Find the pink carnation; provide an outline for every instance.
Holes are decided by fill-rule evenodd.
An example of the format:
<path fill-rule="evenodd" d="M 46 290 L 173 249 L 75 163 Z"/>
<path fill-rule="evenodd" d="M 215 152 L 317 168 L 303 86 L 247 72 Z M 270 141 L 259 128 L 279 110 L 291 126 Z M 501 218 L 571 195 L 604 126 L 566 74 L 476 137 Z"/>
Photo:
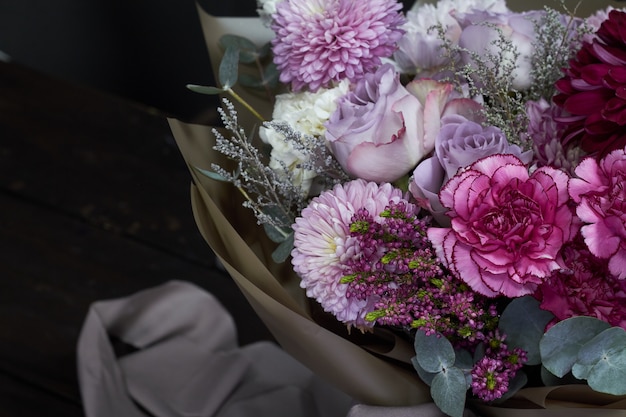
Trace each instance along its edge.
<path fill-rule="evenodd" d="M 349 269 L 349 261 L 358 257 L 360 249 L 355 238 L 351 237 L 349 228 L 355 213 L 360 209 L 365 209 L 380 221 L 379 214 L 392 202 L 397 203 L 404 200 L 402 191 L 387 183 L 380 185 L 359 179 L 344 184 L 340 184 L 312 199 L 309 205 L 303 210 L 293 226 L 294 232 L 294 249 L 292 253 L 292 262 L 294 269 L 301 279 L 301 287 L 306 289 L 307 296 L 317 300 L 326 311 L 335 315 L 339 321 L 361 327 L 365 324 L 365 313 L 371 310 L 367 300 L 346 297 L 348 285 L 340 282 Z"/>
<path fill-rule="evenodd" d="M 300 90 L 306 86 L 312 91 L 344 79 L 356 81 L 364 74 L 374 71 L 381 63 L 381 58 L 390 57 L 396 49 L 396 43 L 402 36 L 404 32 L 400 27 L 405 21 L 401 11 L 403 5 L 395 0 L 284 0 L 277 4 L 277 12 L 273 16 L 272 28 L 276 35 L 273 41 L 274 60 L 280 72 L 280 82 L 291 83 L 293 90 Z"/>
<path fill-rule="evenodd" d="M 585 242 L 591 253 L 600 258 L 609 260 L 609 269 L 611 273 L 620 279 L 626 279 L 626 190 L 624 189 L 626 176 L 626 153 L 624 149 L 619 149 L 613 151 L 599 161 L 589 157 L 582 160 L 574 172 L 578 178 L 573 178 L 570 182 L 569 192 L 572 198 L 577 204 L 576 213 L 583 223 L 587 223 L 581 229 Z"/>
<path fill-rule="evenodd" d="M 450 210 L 446 213 L 451 219 L 451 228 L 429 228 L 427 233 L 440 258 L 453 274 L 464 281 L 474 290 L 487 296 L 495 297 L 500 294 L 510 297 L 517 297 L 534 292 L 538 285 L 560 267 L 560 250 L 563 243 L 571 240 L 574 231 L 572 225 L 573 214 L 568 205 L 569 197 L 567 191 L 568 175 L 562 171 L 549 167 L 542 167 L 529 174 L 527 167 L 516 157 L 507 153 L 483 158 L 457 174 L 441 189 L 440 198 L 442 205 Z"/>

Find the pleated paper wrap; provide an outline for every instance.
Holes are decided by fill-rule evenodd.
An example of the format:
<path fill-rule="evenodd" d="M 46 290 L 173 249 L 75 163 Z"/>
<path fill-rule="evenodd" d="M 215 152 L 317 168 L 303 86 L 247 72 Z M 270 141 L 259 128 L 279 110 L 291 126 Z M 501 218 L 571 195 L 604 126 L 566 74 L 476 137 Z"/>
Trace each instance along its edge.
<path fill-rule="evenodd" d="M 169 119 L 170 126 L 182 154 L 190 169 L 192 179 L 191 202 L 195 219 L 201 233 L 254 309 L 284 349 L 291 355 L 327 381 L 362 403 L 381 406 L 406 406 L 431 402 L 429 388 L 421 382 L 410 364 L 410 358 L 414 355 L 411 343 L 382 330 L 372 335 L 349 334 L 332 319 L 321 314 L 314 304 L 307 300 L 288 262 L 278 266 L 270 258 L 275 245 L 267 239 L 250 210 L 241 207 L 241 200 L 237 190 L 230 184 L 211 180 L 198 173 L 194 168 L 210 169 L 211 163 L 216 162 L 227 167 L 227 161 L 213 149 L 214 137 L 210 127 L 183 123 L 174 119 Z M 572 407 L 594 407 L 593 416 L 626 416 L 626 399 L 596 395 L 581 385 L 555 389 L 523 390 L 511 403 L 517 408 L 480 407 L 480 414 L 486 416 L 533 416 L 537 415 L 564 416 L 590 415 L 588 410 L 573 410 Z M 197 8 L 215 73 L 221 57 L 217 42 L 221 34 L 230 33 L 245 36 L 261 44 L 274 36 L 257 18 L 216 18 Z M 243 90 L 237 91 L 269 120 L 271 114 L 271 105 Z M 242 125 L 248 127 L 257 121 L 247 117 L 243 108 L 239 115 Z M 607 410 L 596 408 L 608 404 Z"/>

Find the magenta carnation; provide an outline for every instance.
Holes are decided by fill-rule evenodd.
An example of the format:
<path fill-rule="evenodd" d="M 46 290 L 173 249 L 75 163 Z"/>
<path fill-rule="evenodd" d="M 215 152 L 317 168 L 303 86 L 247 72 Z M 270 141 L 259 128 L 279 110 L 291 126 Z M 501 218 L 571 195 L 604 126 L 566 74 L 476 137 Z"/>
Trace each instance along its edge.
<path fill-rule="evenodd" d="M 591 254 L 579 234 L 573 242 L 564 246 L 562 252 L 565 269 L 555 272 L 552 277 L 541 284 L 535 296 L 541 301 L 541 308 L 554 314 L 556 322 L 578 316 L 589 316 L 598 318 L 614 326 L 619 326 L 626 329 L 626 280 L 618 280 L 609 273 L 607 260 L 600 259 Z"/>
<path fill-rule="evenodd" d="M 626 30 L 626 13 L 614 9 L 602 24 L 592 42 L 585 43 L 574 59 L 571 60 L 564 77 L 555 84 L 560 93 L 554 97 L 554 102 L 572 115 L 561 119 L 569 124 L 563 138 L 566 144 L 573 143 L 581 146 L 585 152 L 602 157 L 612 150 L 626 147 Z"/>
<path fill-rule="evenodd" d="M 276 35 L 272 42 L 273 46 L 274 60 L 280 72 L 280 81 L 291 85 L 294 90 L 299 90 L 306 86 L 312 91 L 328 86 L 331 82 L 346 79 L 356 81 L 364 74 L 372 71 L 381 64 L 381 58 L 391 56 L 396 48 L 396 43 L 404 33 L 400 26 L 406 21 L 401 12 L 402 4 L 394 0 L 284 0 L 277 5 L 277 10 L 273 17 L 272 28 Z"/>
<path fill-rule="evenodd" d="M 404 201 L 402 191 L 388 183 L 381 185 L 359 179 L 344 184 L 340 184 L 312 199 L 309 205 L 303 210 L 293 226 L 294 232 L 294 249 L 292 253 L 292 262 L 295 271 L 301 278 L 301 287 L 306 289 L 307 296 L 317 300 L 325 311 L 332 313 L 341 321 L 350 325 L 363 326 L 366 312 L 372 309 L 368 307 L 368 300 L 346 297 L 348 285 L 340 282 L 349 269 L 349 263 L 359 256 L 360 249 L 357 240 L 350 236 L 350 226 L 353 217 L 360 209 L 364 209 L 373 215 L 375 220 L 380 219 L 379 215 L 391 202 L 396 203 Z"/>
<path fill-rule="evenodd" d="M 598 162 L 595 158 L 584 158 L 574 172 L 578 178 L 573 178 L 570 182 L 569 191 L 572 198 L 577 204 L 576 213 L 582 222 L 587 224 L 580 229 L 585 241 L 592 254 L 603 259 L 609 259 L 609 269 L 612 274 L 621 279 L 626 279 L 626 191 L 624 187 L 626 183 L 626 152 L 623 148 L 612 152 Z"/>
<path fill-rule="evenodd" d="M 427 233 L 440 258 L 456 276 L 464 281 L 474 290 L 487 296 L 503 295 L 509 297 L 518 297 L 533 292 L 540 283 L 560 267 L 560 250 L 563 243 L 571 240 L 574 231 L 572 225 L 573 214 L 568 205 L 569 198 L 567 190 L 569 176 L 562 171 L 549 167 L 540 167 L 531 174 L 520 159 L 512 155 L 494 155 L 479 160 L 453 177 L 441 190 L 440 199 L 443 206 L 450 210 L 446 213 L 451 219 L 451 228 L 429 228 Z"/>

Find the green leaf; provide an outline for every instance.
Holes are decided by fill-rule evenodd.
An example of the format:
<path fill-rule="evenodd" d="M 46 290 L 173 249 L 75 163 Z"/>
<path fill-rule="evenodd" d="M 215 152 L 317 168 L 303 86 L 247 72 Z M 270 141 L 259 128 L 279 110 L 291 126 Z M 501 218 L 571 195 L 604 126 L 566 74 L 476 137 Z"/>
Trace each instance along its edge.
<path fill-rule="evenodd" d="M 220 37 L 219 44 L 223 50 L 227 50 L 229 48 L 235 48 L 239 50 L 239 54 L 238 61 L 246 64 L 253 63 L 260 55 L 255 44 L 247 38 L 231 34 L 227 34 Z"/>
<path fill-rule="evenodd" d="M 452 367 L 439 372 L 433 379 L 431 386 L 431 395 L 435 403 L 442 412 L 453 417 L 462 417 L 464 410 L 467 389 L 465 382 L 465 377 L 463 373 L 460 369 Z"/>
<path fill-rule="evenodd" d="M 466 389 L 470 389 L 472 380 L 471 371 L 474 365 L 473 358 L 470 352 L 464 349 L 460 349 L 456 351 L 456 355 L 454 367 L 461 369 L 464 373 L 466 380 Z"/>
<path fill-rule="evenodd" d="M 291 230 L 286 230 L 266 223 L 263 225 L 266 233 L 269 239 L 276 243 L 282 243 L 287 239 L 291 232 Z"/>
<path fill-rule="evenodd" d="M 203 86 L 199 85 L 189 84 L 186 87 L 190 90 L 197 93 L 209 95 L 215 95 L 220 94 L 224 92 L 224 89 L 211 86 Z"/>
<path fill-rule="evenodd" d="M 417 357 L 412 357 L 411 361 L 417 373 L 421 380 L 429 386 L 431 385 L 432 381 L 437 374 L 438 373 L 433 373 L 425 371 L 420 365 L 418 359 L 417 361 Z"/>
<path fill-rule="evenodd" d="M 263 213 L 275 220 L 276 224 L 293 224 L 293 219 L 288 216 L 285 212 L 283 208 L 282 208 L 277 205 L 270 205 L 263 207 Z M 282 241 L 285 239 L 281 240 Z"/>
<path fill-rule="evenodd" d="M 275 64 L 272 62 L 265 67 L 263 74 L 263 80 L 265 84 L 267 84 L 270 89 L 276 88 L 277 84 L 278 86 L 280 72 Z"/>
<path fill-rule="evenodd" d="M 258 49 L 260 59 L 261 58 L 263 58 L 269 55 L 272 49 L 271 42 L 266 42 L 262 47 Z"/>
<path fill-rule="evenodd" d="M 587 381 L 589 385 L 593 390 L 614 395 L 626 395 L 626 331 L 620 327 L 612 327 L 603 331 L 583 346 L 579 351 L 577 364 L 580 364 L 588 370 Z"/>
<path fill-rule="evenodd" d="M 236 84 L 238 77 L 239 49 L 235 46 L 228 46 L 220 63 L 218 77 L 219 75 L 219 81 L 224 90 L 229 89 Z"/>
<path fill-rule="evenodd" d="M 591 317 L 577 316 L 561 321 L 550 328 L 541 339 L 539 347 L 543 366 L 554 375 L 560 378 L 564 376 L 572 370 L 572 367 L 577 360 L 580 348 L 601 332 L 610 327 L 609 324 L 601 320 Z"/>
<path fill-rule="evenodd" d="M 541 357 L 539 349 L 539 343 L 544 333 L 547 323 L 555 317 L 549 312 L 540 309 L 538 300 L 531 296 L 524 296 L 513 300 L 504 310 L 499 321 L 499 328 L 507 335 L 506 343 L 510 348 L 514 347 L 518 347 L 526 351 L 528 359 L 527 365 L 535 365 L 541 363 Z"/>
<path fill-rule="evenodd" d="M 427 336 L 424 331 L 420 330 L 416 332 L 414 344 L 417 360 L 422 368 L 427 372 L 434 373 L 439 372 L 446 368 L 453 367 L 456 358 L 454 350 L 450 342 L 440 334 L 435 334 Z"/>
<path fill-rule="evenodd" d="M 239 78 L 239 82 L 241 86 L 258 89 L 262 89 L 266 86 L 265 85 L 262 79 L 257 76 L 255 76 L 248 74 L 241 74 Z"/>
<path fill-rule="evenodd" d="M 272 254 L 272 259 L 277 263 L 281 263 L 286 261 L 290 254 L 294 246 L 294 236 L 293 232 L 282 242 L 278 246 Z"/>
<path fill-rule="evenodd" d="M 194 169 L 203 175 L 214 180 L 225 182 L 229 182 L 226 178 L 219 174 L 212 171 L 210 171 L 196 167 L 194 167 Z"/>

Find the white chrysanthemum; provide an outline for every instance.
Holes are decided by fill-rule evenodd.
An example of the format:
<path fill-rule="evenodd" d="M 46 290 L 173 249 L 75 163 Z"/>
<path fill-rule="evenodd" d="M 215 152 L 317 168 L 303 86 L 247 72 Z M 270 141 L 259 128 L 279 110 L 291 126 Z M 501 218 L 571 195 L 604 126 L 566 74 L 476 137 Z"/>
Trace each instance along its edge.
<path fill-rule="evenodd" d="M 336 87 L 331 89 L 321 89 L 314 93 L 308 92 L 278 94 L 273 112 L 273 121 L 286 123 L 298 132 L 318 138 L 323 138 L 325 130 L 324 124 L 337 107 L 336 101 L 349 91 L 349 82 L 345 80 Z M 284 135 L 272 129 L 263 127 L 259 131 L 261 139 L 272 146 L 270 158 L 270 167 L 278 172 L 282 172 L 285 166 L 294 176 L 294 183 L 302 188 L 303 192 L 307 193 L 316 174 L 310 170 L 303 169 L 301 165 L 307 161 L 308 155 L 295 148 L 292 143 L 286 141 Z"/>
<path fill-rule="evenodd" d="M 272 19 L 272 15 L 276 12 L 276 8 L 277 4 L 284 0 L 257 0 L 257 12 L 264 24 L 269 27 Z"/>

